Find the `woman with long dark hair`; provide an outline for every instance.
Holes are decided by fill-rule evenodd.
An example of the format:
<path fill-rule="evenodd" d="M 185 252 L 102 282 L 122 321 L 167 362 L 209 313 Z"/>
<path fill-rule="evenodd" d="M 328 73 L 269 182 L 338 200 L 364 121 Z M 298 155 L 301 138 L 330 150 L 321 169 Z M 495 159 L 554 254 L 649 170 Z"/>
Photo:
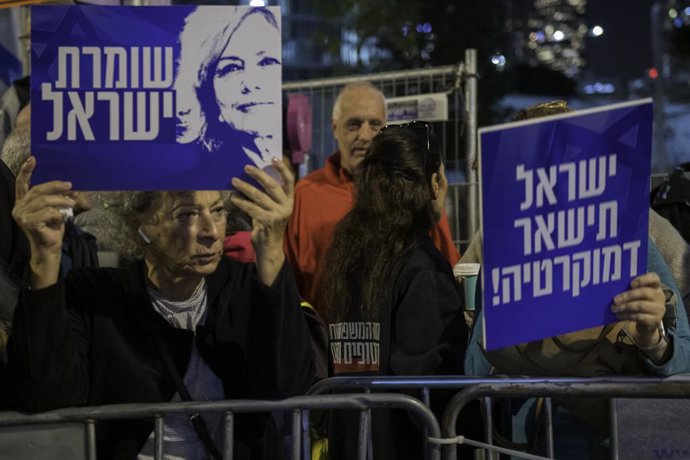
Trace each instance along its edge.
<path fill-rule="evenodd" d="M 429 238 L 429 230 L 440 217 L 448 185 L 439 146 L 425 121 L 386 127 L 375 137 L 355 176 L 356 201 L 353 208 L 337 227 L 328 256 L 323 287 L 324 303 L 327 307 L 334 375 L 419 375 L 462 374 L 468 332 L 462 314 L 462 306 L 450 266 Z M 389 411 L 374 411 L 372 430 L 374 458 L 423 458 L 421 435 L 408 417 Z M 354 458 L 357 444 L 356 415 L 350 418 L 339 414 L 331 417 L 329 424 L 329 453 L 331 459 Z"/>

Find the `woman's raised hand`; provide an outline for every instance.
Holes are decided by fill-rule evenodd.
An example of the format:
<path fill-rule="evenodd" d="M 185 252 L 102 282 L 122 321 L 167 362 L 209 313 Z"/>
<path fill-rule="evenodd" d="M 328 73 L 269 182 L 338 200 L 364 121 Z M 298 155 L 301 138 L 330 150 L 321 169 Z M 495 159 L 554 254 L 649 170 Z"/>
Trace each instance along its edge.
<path fill-rule="evenodd" d="M 26 236 L 30 244 L 31 252 L 32 287 L 38 289 L 55 283 L 59 275 L 59 271 L 62 243 L 64 232 L 64 222 L 63 215 L 60 210 L 74 206 L 75 202 L 71 195 L 71 183 L 62 181 L 51 181 L 30 188 L 30 181 L 36 162 L 35 157 L 29 157 L 22 166 L 16 178 L 16 200 L 12 213 L 13 217 Z"/>
<path fill-rule="evenodd" d="M 260 277 L 265 284 L 272 285 L 284 262 L 283 241 L 285 230 L 293 208 L 294 196 L 294 177 L 288 166 L 282 161 L 278 159 L 273 159 L 272 163 L 279 174 L 281 179 L 281 184 L 267 173 L 254 166 L 249 165 L 245 167 L 245 172 L 262 186 L 262 190 L 238 178 L 232 178 L 232 185 L 245 196 L 235 194 L 231 196 L 232 203 L 252 218 L 252 240 L 257 257 L 257 268 Z"/>

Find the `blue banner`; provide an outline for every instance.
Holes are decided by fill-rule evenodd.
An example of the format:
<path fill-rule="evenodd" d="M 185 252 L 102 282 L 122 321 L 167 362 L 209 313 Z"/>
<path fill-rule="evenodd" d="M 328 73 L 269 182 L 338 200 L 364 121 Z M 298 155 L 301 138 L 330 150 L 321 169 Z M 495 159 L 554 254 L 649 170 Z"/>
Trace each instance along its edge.
<path fill-rule="evenodd" d="M 490 350 L 611 323 L 617 321 L 610 308 L 613 297 L 628 288 L 631 279 L 646 272 L 652 126 L 652 100 L 642 100 L 539 119 L 480 129 L 481 212 L 484 244 L 483 267 L 485 347 Z"/>
<path fill-rule="evenodd" d="M 280 13 L 278 7 L 264 8 L 220 6 L 131 7 L 80 6 L 33 6 L 32 11 L 32 71 L 31 86 L 32 114 L 32 151 L 38 159 L 32 182 L 38 183 L 56 179 L 71 181 L 76 190 L 214 190 L 230 188 L 230 178 L 242 175 L 245 164 L 267 167 L 273 157 L 282 157 L 282 123 Z"/>

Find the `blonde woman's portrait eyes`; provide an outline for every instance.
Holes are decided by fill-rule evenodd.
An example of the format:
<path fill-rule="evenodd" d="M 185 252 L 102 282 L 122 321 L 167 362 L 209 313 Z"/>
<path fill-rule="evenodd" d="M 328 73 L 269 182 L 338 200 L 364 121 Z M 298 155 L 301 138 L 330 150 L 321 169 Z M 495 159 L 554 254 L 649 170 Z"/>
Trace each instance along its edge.
<path fill-rule="evenodd" d="M 222 77 L 234 74 L 242 71 L 246 68 L 243 60 L 238 58 L 224 58 L 219 61 L 215 74 L 218 77 Z"/>
<path fill-rule="evenodd" d="M 258 66 L 263 67 L 275 65 L 280 65 L 280 61 L 276 58 L 270 57 L 266 56 L 268 57 L 264 57 L 258 62 Z"/>

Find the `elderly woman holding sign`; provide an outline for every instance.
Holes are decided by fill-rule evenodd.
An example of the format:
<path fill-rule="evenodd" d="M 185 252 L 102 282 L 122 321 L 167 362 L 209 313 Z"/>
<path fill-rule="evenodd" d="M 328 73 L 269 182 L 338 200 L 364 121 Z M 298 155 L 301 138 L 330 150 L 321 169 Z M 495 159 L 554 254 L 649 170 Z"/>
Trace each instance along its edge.
<path fill-rule="evenodd" d="M 244 154 L 255 164 L 261 168 L 269 164 L 270 153 L 282 147 L 277 140 L 281 129 L 281 93 L 280 32 L 276 18 L 268 8 L 237 9 L 230 15 L 226 7 L 220 10 L 209 7 L 196 11 L 188 16 L 180 38 L 181 54 L 175 86 L 179 126 L 177 140 L 181 143 L 198 143 L 204 151 L 231 154 Z"/>
<path fill-rule="evenodd" d="M 14 333 L 10 341 L 10 363 L 17 378 L 20 407 L 27 410 L 45 410 L 68 406 L 180 400 L 214 400 L 244 398 L 277 398 L 304 393 L 312 381 L 314 364 L 309 333 L 300 309 L 298 295 L 283 250 L 283 231 L 292 208 L 294 183 L 291 173 L 279 159 L 273 162 L 283 185 L 251 165 L 244 172 L 262 186 L 262 190 L 236 178 L 231 182 L 246 197 L 232 196 L 232 203 L 252 217 L 252 238 L 257 257 L 256 265 L 229 261 L 221 255 L 227 215 L 219 192 L 132 192 L 121 211 L 130 235 L 140 243 L 144 259 L 126 269 L 88 269 L 72 271 L 64 281 L 59 278 L 60 251 L 64 226 L 59 209 L 74 205 L 70 183 L 58 181 L 29 186 L 36 159 L 28 159 L 17 177 L 17 201 L 13 214 L 31 244 L 30 273 L 23 288 L 14 321 Z M 178 459 L 214 458 L 222 440 L 223 424 L 216 416 L 180 417 L 165 418 L 164 450 Z M 153 454 L 152 421 L 99 423 L 99 458 L 149 458 Z M 263 421 L 252 418 L 237 423 L 236 452 L 239 459 L 249 457 L 250 446 L 257 446 Z"/>

